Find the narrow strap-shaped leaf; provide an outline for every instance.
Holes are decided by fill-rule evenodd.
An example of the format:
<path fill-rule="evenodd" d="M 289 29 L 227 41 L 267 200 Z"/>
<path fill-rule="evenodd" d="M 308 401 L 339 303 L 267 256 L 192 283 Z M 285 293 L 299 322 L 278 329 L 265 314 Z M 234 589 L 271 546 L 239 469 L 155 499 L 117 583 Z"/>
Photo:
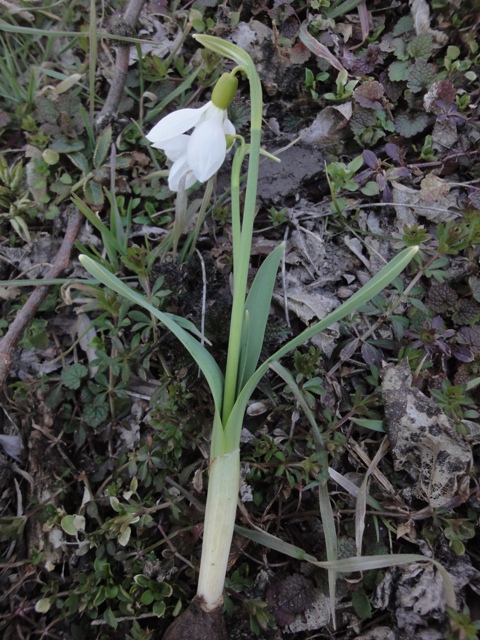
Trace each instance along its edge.
<path fill-rule="evenodd" d="M 246 334 L 247 328 L 244 322 L 243 330 L 246 339 L 244 346 L 242 341 L 242 348 L 240 356 L 240 371 L 238 389 L 241 390 L 244 384 L 255 372 L 262 349 L 267 321 L 270 309 L 272 294 L 280 261 L 284 250 L 284 243 L 280 243 L 264 261 L 256 274 L 245 303 L 245 312 L 249 316 L 248 329 L 248 335 Z"/>
<path fill-rule="evenodd" d="M 180 341 L 193 357 L 204 374 L 212 393 L 217 411 L 220 411 L 223 393 L 223 376 L 217 364 L 209 352 L 189 333 L 174 320 L 171 315 L 162 312 L 156 308 L 143 296 L 126 285 L 114 275 L 89 257 L 83 255 L 79 257 L 86 270 L 110 289 L 142 307 L 159 319 Z"/>
<path fill-rule="evenodd" d="M 242 426 L 243 418 L 248 400 L 261 379 L 268 369 L 271 362 L 278 360 L 291 351 L 344 317 L 352 313 L 380 292 L 398 276 L 409 263 L 418 251 L 418 247 L 411 247 L 404 250 L 391 261 L 366 284 L 349 299 L 321 321 L 308 328 L 281 348 L 262 364 L 245 384 L 240 393 L 225 425 L 226 435 L 232 448 L 238 446 Z"/>

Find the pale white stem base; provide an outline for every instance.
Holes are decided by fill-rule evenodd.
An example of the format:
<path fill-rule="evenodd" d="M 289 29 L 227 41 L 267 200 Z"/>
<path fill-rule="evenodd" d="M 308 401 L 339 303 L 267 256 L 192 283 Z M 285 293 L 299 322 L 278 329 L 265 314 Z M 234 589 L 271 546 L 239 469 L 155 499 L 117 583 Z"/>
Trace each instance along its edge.
<path fill-rule="evenodd" d="M 211 461 L 210 467 L 200 571 L 197 595 L 202 597 L 205 610 L 210 611 L 220 606 L 223 601 L 223 593 L 225 578 L 235 523 L 240 475 L 240 453 L 238 448 L 227 454 L 218 456 Z"/>

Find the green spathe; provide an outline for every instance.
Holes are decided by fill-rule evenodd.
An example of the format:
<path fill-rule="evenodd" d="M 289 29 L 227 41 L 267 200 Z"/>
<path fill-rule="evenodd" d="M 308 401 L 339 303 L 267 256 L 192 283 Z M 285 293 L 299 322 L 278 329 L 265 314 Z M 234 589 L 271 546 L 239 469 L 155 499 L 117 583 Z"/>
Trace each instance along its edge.
<path fill-rule="evenodd" d="M 217 82 L 213 90 L 211 101 L 212 101 L 213 105 L 223 110 L 227 109 L 233 101 L 238 85 L 238 80 L 234 74 L 224 73 Z"/>

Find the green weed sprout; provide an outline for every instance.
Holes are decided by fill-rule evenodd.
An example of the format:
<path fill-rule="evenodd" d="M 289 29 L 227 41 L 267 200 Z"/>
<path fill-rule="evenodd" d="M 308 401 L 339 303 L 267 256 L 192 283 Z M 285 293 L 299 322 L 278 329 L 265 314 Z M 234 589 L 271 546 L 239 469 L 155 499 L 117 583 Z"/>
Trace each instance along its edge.
<path fill-rule="evenodd" d="M 213 36 L 196 35 L 197 41 L 210 50 L 234 61 L 238 66 L 235 71 L 241 71 L 248 77 L 251 99 L 251 127 L 249 144 L 241 140 L 233 157 L 231 185 L 232 206 L 233 264 L 233 300 L 227 361 L 225 375 L 202 343 L 198 332 L 192 323 L 180 317 L 165 313 L 152 306 L 144 296 L 132 289 L 90 257 L 80 256 L 82 264 L 92 275 L 107 287 L 150 312 L 170 330 L 190 353 L 202 371 L 211 390 L 214 407 L 208 489 L 201 561 L 196 602 L 204 612 L 221 614 L 224 584 L 229 553 L 234 530 L 239 484 L 240 453 L 239 448 L 241 430 L 248 401 L 261 379 L 271 366 L 279 368 L 276 364 L 279 359 L 336 322 L 352 313 L 380 292 L 400 274 L 417 252 L 417 247 L 407 248 L 398 255 L 353 296 L 323 320 L 308 328 L 258 366 L 276 275 L 284 248 L 282 243 L 263 262 L 247 295 L 247 280 L 256 204 L 262 121 L 262 100 L 260 80 L 250 57 L 241 48 Z M 248 161 L 247 183 L 243 211 L 240 206 L 240 171 L 246 157 Z M 330 552 L 328 560 L 336 560 Z M 328 517 L 328 511 L 321 515 Z"/>

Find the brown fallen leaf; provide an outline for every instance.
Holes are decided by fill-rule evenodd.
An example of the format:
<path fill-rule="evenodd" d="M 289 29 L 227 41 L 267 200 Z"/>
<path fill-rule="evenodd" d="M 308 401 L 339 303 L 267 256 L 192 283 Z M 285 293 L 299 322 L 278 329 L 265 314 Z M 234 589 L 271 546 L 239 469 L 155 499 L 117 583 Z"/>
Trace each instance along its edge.
<path fill-rule="evenodd" d="M 383 369 L 382 392 L 395 469 L 403 469 L 415 480 L 412 489 L 414 496 L 429 503 L 432 508 L 440 507 L 450 500 L 456 493 L 459 480 L 467 473 L 471 463 L 472 453 L 470 445 L 458 435 L 445 414 L 434 401 L 412 386 L 412 377 L 409 364 L 405 362 L 399 365 L 388 365 Z"/>

